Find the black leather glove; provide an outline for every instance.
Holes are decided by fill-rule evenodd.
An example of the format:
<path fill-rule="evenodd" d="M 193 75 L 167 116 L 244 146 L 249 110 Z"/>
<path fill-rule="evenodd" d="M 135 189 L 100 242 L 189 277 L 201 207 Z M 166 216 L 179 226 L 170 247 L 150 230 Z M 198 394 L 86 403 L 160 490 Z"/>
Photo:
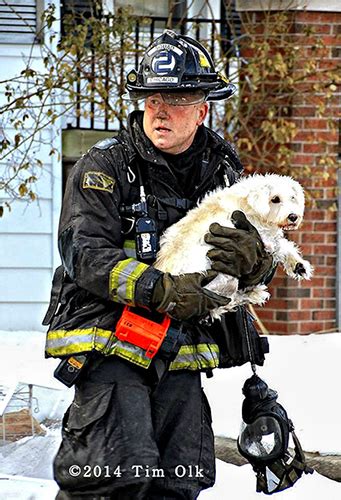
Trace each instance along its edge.
<path fill-rule="evenodd" d="M 210 232 L 205 235 L 205 242 L 215 247 L 207 252 L 207 257 L 212 261 L 212 269 L 235 277 L 240 279 L 239 288 L 245 288 L 249 286 L 253 286 L 263 282 L 272 270 L 273 264 L 273 260 L 270 254 L 266 252 L 260 236 L 257 230 L 247 219 L 244 213 L 240 211 L 235 211 L 232 215 L 232 220 L 236 229 L 222 226 L 216 222 L 210 226 Z"/>
<path fill-rule="evenodd" d="M 206 316 L 211 309 L 226 305 L 230 302 L 229 298 L 221 296 L 203 288 L 216 277 L 218 273 L 216 271 L 208 270 L 205 276 L 199 273 L 190 273 L 179 275 L 172 275 L 169 273 L 164 273 L 157 281 L 153 291 L 152 304 L 159 312 L 168 314 L 172 317 L 179 320 L 187 320 L 194 317 Z"/>

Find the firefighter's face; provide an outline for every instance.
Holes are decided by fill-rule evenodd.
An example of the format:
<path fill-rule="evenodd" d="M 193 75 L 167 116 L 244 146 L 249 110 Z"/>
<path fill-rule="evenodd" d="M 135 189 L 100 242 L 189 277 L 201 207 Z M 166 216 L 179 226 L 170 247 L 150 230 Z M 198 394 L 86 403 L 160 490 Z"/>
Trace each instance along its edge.
<path fill-rule="evenodd" d="M 172 154 L 178 154 L 187 150 L 192 143 L 198 126 L 202 124 L 207 114 L 208 105 L 205 101 L 198 104 L 184 105 L 175 105 L 167 104 L 162 98 L 161 94 L 155 94 L 146 98 L 143 123 L 144 130 L 147 136 L 152 142 L 154 146 L 164 152 Z"/>

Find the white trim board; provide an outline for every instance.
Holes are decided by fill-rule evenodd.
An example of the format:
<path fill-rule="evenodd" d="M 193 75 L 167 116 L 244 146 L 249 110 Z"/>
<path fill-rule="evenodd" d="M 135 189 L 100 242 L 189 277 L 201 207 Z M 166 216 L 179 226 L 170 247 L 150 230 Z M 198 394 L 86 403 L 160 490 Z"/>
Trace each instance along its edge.
<path fill-rule="evenodd" d="M 236 11 L 251 11 L 274 10 L 300 10 L 324 12 L 341 12 L 341 0 L 329 0 L 328 2 L 319 0 L 243 0 L 236 0 Z"/>

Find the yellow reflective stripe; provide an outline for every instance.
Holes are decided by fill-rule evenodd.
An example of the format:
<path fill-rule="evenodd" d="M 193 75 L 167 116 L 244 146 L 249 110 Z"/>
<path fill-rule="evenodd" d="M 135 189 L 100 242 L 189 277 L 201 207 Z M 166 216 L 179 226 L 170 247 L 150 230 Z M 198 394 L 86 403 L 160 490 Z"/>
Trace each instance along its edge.
<path fill-rule="evenodd" d="M 112 331 L 94 327 L 86 329 L 77 329 L 68 331 L 64 330 L 56 330 L 48 332 L 45 349 L 47 354 L 51 356 L 63 356 L 88 351 L 96 350 L 106 355 L 111 355 L 115 354 L 140 366 L 146 368 L 150 365 L 152 359 L 145 357 L 145 351 L 141 348 L 125 342 L 119 341 Z"/>
<path fill-rule="evenodd" d="M 170 365 L 169 370 L 177 370 L 182 369 L 197 370 L 209 368 L 216 368 L 219 364 L 219 347 L 215 344 L 200 344 L 196 345 L 186 345 L 181 347 L 174 361 Z"/>
<path fill-rule="evenodd" d="M 56 330 L 48 332 L 45 349 L 47 354 L 54 356 L 61 356 L 81 352 L 90 351 L 94 349 L 98 351 L 104 351 L 113 334 L 113 332 L 109 330 L 104 330 L 99 328 L 93 327 L 94 328 L 69 330 L 70 331 L 62 330 Z"/>
<path fill-rule="evenodd" d="M 48 332 L 45 351 L 46 350 L 47 355 L 57 357 L 95 350 L 106 355 L 116 355 L 145 368 L 149 367 L 151 359 L 146 357 L 144 350 L 139 347 L 129 343 L 118 340 L 112 331 L 94 327 L 86 329 L 77 329 L 68 331 L 64 330 L 57 330 Z M 215 344 L 199 344 L 197 345 L 185 345 L 181 347 L 175 359 L 170 365 L 169 370 L 177 370 L 181 369 L 198 370 L 218 367 L 219 363 L 219 347 Z"/>
<path fill-rule="evenodd" d="M 74 337 L 80 335 L 84 335 L 95 334 L 100 337 L 110 337 L 113 331 L 101 329 L 96 327 L 90 327 L 92 328 L 85 329 L 63 330 L 52 330 L 48 332 L 48 338 L 52 340 L 53 339 L 63 339 L 69 337 Z"/>
<path fill-rule="evenodd" d="M 112 270 L 110 274 L 109 285 L 109 294 L 113 301 L 114 301 L 126 304 L 134 304 L 135 290 L 136 281 L 149 266 L 132 258 L 128 258 L 119 262 Z"/>
<path fill-rule="evenodd" d="M 148 368 L 152 360 L 146 357 L 145 352 L 143 349 L 127 342 L 123 342 L 115 338 L 114 344 L 112 344 L 110 349 L 105 353 L 108 355 L 116 355 L 127 360 L 144 368 Z"/>
<path fill-rule="evenodd" d="M 132 258 L 136 258 L 136 247 L 135 240 L 125 240 L 123 244 L 123 248 L 127 256 Z"/>
<path fill-rule="evenodd" d="M 206 344 L 189 345 L 185 345 L 181 346 L 178 355 L 184 355 L 200 353 L 210 353 L 212 352 L 219 353 L 219 348 L 217 344 L 208 344 L 204 343 Z"/>
<path fill-rule="evenodd" d="M 91 341 L 90 343 L 86 343 L 67 345 L 63 346 L 53 347 L 46 346 L 45 350 L 47 355 L 54 357 L 69 355 L 85 352 L 89 352 L 93 350 L 93 344 Z M 101 350 L 99 349 L 95 349 L 99 351 Z"/>

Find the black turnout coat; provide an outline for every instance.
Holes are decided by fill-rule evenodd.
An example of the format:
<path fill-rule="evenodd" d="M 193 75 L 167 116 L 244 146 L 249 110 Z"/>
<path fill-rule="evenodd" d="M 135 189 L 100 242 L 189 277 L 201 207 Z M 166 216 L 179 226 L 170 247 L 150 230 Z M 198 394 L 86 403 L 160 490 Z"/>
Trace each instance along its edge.
<path fill-rule="evenodd" d="M 205 150 L 196 157 L 196 182 L 189 196 L 184 196 L 182 187 L 167 160 L 145 135 L 142 126 L 142 112 L 134 112 L 129 116 L 128 127 L 117 136 L 100 142 L 90 149 L 74 166 L 68 178 L 60 221 L 58 241 L 62 264 L 55 272 L 52 289 L 50 305 L 43 323 L 49 325 L 46 344 L 46 356 L 63 357 L 73 354 L 95 350 L 107 355 L 117 355 L 141 366 L 148 367 L 150 362 L 141 348 L 120 340 L 115 335 L 115 327 L 125 304 L 148 307 L 155 282 L 160 277 L 160 271 L 136 258 L 134 221 L 138 215 L 134 210 L 140 202 L 140 186 L 142 181 L 147 197 L 148 215 L 155 220 L 158 235 L 178 220 L 208 192 L 219 186 L 235 183 L 242 171 L 242 165 L 233 147 L 210 129 L 205 128 L 206 144 Z M 194 321 L 186 325 L 186 334 L 178 353 L 169 369 L 207 370 L 212 368 L 240 365 L 249 360 L 245 337 L 245 324 L 250 330 L 257 363 L 262 364 L 264 346 L 244 309 L 240 308 L 236 313 L 226 313 L 221 321 L 215 321 L 211 324 L 204 324 Z"/>

